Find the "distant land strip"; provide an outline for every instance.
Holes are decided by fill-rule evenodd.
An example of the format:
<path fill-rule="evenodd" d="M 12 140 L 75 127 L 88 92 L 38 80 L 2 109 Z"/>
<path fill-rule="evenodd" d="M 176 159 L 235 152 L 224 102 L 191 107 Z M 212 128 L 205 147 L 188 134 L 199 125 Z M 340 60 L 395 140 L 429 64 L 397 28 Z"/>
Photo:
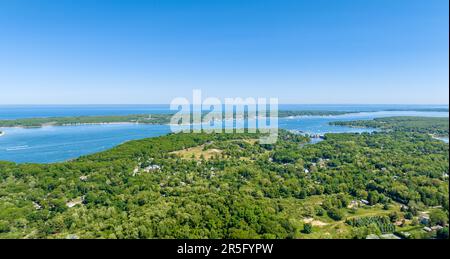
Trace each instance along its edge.
<path fill-rule="evenodd" d="M 170 123 L 170 120 L 174 113 L 168 113 L 166 114 L 144 114 L 124 115 L 102 116 L 83 116 L 61 117 L 28 118 L 5 120 L 0 120 L 0 127 L 31 127 L 54 126 L 61 126 L 83 124 L 97 124 L 120 123 L 158 124 L 161 125 Z M 303 116 L 326 116 L 347 114 L 352 112 L 342 111 L 279 111 L 278 117 Z"/>
<path fill-rule="evenodd" d="M 406 116 L 396 116 L 394 117 L 390 117 L 376 118 L 372 120 L 344 121 L 329 122 L 330 126 L 331 125 L 345 126 L 358 128 L 377 128 L 382 130 L 391 131 L 400 131 L 409 132 L 430 134 L 437 137 L 449 137 L 449 117 L 428 117 Z"/>
<path fill-rule="evenodd" d="M 85 124 L 102 124 L 125 123 L 152 124 L 162 125 L 170 123 L 170 120 L 174 113 L 166 113 L 164 114 L 144 114 L 122 115 L 90 116 L 79 116 L 57 117 L 22 118 L 18 119 L 8 119 L 0 120 L 0 127 L 21 127 L 28 128 L 48 126 L 63 126 Z M 281 118 L 301 116 L 332 116 L 364 112 L 376 112 L 374 111 L 328 111 L 306 110 L 294 111 L 296 110 L 280 110 L 277 117 Z M 422 109 L 407 110 L 403 109 L 395 109 L 383 110 L 386 111 L 413 111 L 436 112 L 449 112 L 448 108 L 426 108 Z M 249 117 L 246 112 L 244 118 Z M 208 112 L 203 112 L 204 116 Z"/>

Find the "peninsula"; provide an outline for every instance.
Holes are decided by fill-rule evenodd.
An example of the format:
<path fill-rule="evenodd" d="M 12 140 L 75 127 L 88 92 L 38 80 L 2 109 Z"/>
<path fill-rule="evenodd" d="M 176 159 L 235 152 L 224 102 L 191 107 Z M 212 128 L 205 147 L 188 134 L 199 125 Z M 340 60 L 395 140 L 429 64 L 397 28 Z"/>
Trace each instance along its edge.
<path fill-rule="evenodd" d="M 353 127 L 376 128 L 387 131 L 405 131 L 419 133 L 423 133 L 430 134 L 437 137 L 449 137 L 449 117 L 424 117 L 402 116 L 397 116 L 395 117 L 390 117 L 376 118 L 372 120 L 344 121 L 330 122 L 331 125 L 346 126 Z"/>
<path fill-rule="evenodd" d="M 98 124 L 121 123 L 155 124 L 169 124 L 170 120 L 174 113 L 161 113 L 157 114 L 138 114 L 124 115 L 90 116 L 57 117 L 25 118 L 16 119 L 0 120 L 0 127 L 22 127 L 27 128 L 47 126 L 61 126 L 85 124 Z M 277 117 L 281 118 L 307 116 L 336 116 L 355 113 L 359 113 L 364 111 L 338 111 L 304 110 L 280 110 Z M 435 112 L 437 111 L 442 112 L 449 111 L 446 107 L 445 109 L 420 109 L 421 112 Z M 338 122 L 336 125 L 340 124 L 348 126 L 348 122 Z M 362 121 L 359 121 L 351 126 L 363 126 L 358 124 Z M 403 110 L 397 110 L 391 109 L 385 111 L 405 111 Z M 248 118 L 247 112 L 243 118 Z M 207 112 L 203 112 L 203 116 L 207 114 Z M 407 111 L 418 111 L 417 109 Z"/>

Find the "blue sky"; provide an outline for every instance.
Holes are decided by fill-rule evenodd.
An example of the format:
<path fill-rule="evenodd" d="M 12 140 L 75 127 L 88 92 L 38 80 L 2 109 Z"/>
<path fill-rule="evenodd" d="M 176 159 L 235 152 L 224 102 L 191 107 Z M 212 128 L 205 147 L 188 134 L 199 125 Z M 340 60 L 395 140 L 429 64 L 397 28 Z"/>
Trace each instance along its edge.
<path fill-rule="evenodd" d="M 84 0 L 72 1 L 60 0 L 48 1 L 1 0 L 0 5 L 0 104 L 102 104 L 167 103 L 177 96 L 191 97 L 193 88 L 203 89 L 204 95 L 219 97 L 278 97 L 281 103 L 325 103 L 448 104 L 449 84 L 449 5 L 447 0 L 297 0 L 291 1 L 237 0 L 164 0 L 94 1 Z"/>

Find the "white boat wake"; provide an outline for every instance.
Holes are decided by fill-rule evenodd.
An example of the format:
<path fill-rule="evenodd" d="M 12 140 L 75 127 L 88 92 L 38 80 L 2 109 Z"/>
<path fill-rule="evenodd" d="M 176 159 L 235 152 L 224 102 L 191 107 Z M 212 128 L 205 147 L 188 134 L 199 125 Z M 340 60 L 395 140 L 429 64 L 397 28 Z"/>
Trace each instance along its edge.
<path fill-rule="evenodd" d="M 13 151 L 24 150 L 32 148 L 27 145 L 22 145 L 24 146 L 19 146 L 6 148 L 6 151 Z"/>

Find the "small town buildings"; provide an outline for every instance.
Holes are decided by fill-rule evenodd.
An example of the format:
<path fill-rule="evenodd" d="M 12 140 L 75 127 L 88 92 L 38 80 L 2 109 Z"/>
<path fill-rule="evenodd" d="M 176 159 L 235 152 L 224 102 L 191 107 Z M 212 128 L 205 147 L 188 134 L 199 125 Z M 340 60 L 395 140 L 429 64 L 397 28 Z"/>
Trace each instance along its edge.
<path fill-rule="evenodd" d="M 159 170 L 162 168 L 158 165 L 151 165 L 146 167 L 143 169 L 143 171 L 148 172 Z"/>
<path fill-rule="evenodd" d="M 424 214 L 425 215 L 421 215 L 419 219 L 419 222 L 424 225 L 428 225 L 430 221 L 430 219 L 428 215 Z"/>
<path fill-rule="evenodd" d="M 364 199 L 359 200 L 362 202 L 360 203 L 363 203 L 365 205 L 369 205 L 370 204 L 369 201 L 368 201 Z"/>

